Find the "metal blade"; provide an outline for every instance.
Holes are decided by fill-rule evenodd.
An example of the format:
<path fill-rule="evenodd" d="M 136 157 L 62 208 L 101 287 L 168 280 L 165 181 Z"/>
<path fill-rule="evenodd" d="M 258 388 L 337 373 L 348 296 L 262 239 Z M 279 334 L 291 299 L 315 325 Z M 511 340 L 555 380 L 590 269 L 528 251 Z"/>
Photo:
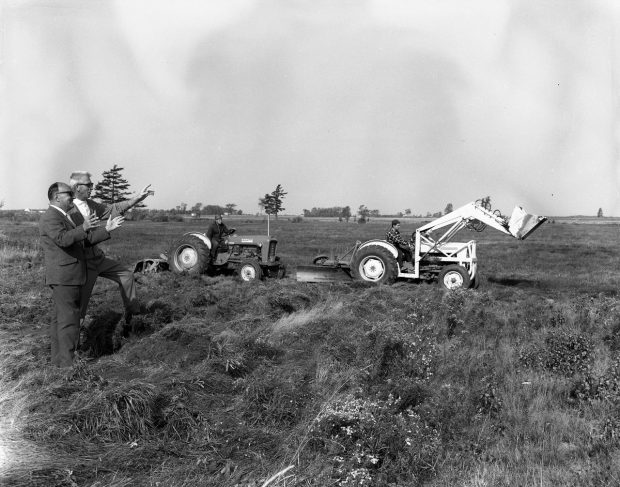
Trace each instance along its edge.
<path fill-rule="evenodd" d="M 317 283 L 350 281 L 351 279 L 350 275 L 346 271 L 346 270 L 340 267 L 318 266 L 297 266 L 296 271 L 297 281 L 302 282 L 312 282 Z"/>

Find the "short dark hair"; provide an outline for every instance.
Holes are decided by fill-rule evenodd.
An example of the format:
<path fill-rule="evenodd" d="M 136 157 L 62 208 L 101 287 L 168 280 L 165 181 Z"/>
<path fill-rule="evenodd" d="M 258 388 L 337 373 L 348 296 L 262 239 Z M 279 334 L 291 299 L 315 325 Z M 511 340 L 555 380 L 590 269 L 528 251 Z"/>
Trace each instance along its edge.
<path fill-rule="evenodd" d="M 393 226 L 394 226 L 401 223 L 400 222 L 398 219 L 394 219 L 394 221 L 393 219 L 391 223 L 392 225 Z"/>
<path fill-rule="evenodd" d="M 53 200 L 56 195 L 59 191 L 59 184 L 60 183 L 56 182 L 49 187 L 48 192 L 48 200 Z"/>

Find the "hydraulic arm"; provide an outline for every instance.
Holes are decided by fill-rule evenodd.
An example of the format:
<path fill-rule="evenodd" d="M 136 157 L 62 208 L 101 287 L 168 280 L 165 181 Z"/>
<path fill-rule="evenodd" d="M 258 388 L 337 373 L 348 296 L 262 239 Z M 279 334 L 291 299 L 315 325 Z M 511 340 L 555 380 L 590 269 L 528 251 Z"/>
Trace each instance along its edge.
<path fill-rule="evenodd" d="M 454 211 L 418 228 L 415 232 L 427 236 L 432 232 L 446 227 L 450 227 L 443 235 L 433 242 L 443 243 L 448 241 L 463 228 L 468 227 L 478 230 L 482 229 L 486 226 L 491 226 L 499 231 L 518 239 L 523 240 L 539 226 L 547 220 L 547 218 L 528 214 L 520 207 L 516 206 L 509 219 L 501 215 L 494 213 L 475 203 L 472 202 L 459 208 Z"/>

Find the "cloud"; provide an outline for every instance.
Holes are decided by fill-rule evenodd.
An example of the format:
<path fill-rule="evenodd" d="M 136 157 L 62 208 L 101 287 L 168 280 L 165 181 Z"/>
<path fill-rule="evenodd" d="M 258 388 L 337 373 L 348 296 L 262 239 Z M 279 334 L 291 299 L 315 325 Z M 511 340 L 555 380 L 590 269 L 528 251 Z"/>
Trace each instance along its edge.
<path fill-rule="evenodd" d="M 231 2 L 116 0 L 93 2 L 62 0 L 52 3 L 39 1 L 7 2 L 2 94 L 6 101 L 0 197 L 11 207 L 43 207 L 48 184 L 78 168 L 99 174 L 116 164 L 125 168 L 124 176 L 137 188 L 152 182 L 157 195 L 149 205 L 168 209 L 181 203 L 235 204 L 246 212 L 258 212 L 257 199 L 280 183 L 288 192 L 286 208 L 295 212 L 315 206 L 366 206 L 391 213 L 410 207 L 414 212 L 439 211 L 449 202 L 457 206 L 487 194 L 507 213 L 516 202 L 531 211 L 549 214 L 594 213 L 598 207 L 619 211 L 617 153 L 619 135 L 613 81 L 618 42 L 612 28 L 619 11 L 608 2 L 526 2 L 370 0 L 366 2 L 298 2 L 237 0 Z M 38 193 L 18 189 L 35 181 Z M 23 168 L 17 175 L 9 167 Z"/>

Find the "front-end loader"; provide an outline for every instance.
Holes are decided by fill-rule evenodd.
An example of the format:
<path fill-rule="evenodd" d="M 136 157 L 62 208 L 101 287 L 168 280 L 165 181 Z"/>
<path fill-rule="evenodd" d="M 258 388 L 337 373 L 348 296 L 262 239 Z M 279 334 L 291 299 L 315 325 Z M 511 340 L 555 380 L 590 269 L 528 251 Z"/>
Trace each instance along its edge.
<path fill-rule="evenodd" d="M 323 255 L 315 257 L 312 266 L 298 266 L 297 271 L 297 280 L 303 282 L 330 282 L 351 279 L 374 283 L 390 283 L 398 279 L 405 279 L 423 281 L 436 281 L 446 289 L 478 287 L 476 244 L 474 240 L 462 243 L 451 241 L 460 230 L 467 228 L 477 231 L 482 231 L 488 226 L 522 241 L 526 238 L 548 219 L 545 217 L 528 214 L 519 206 L 515 207 L 509 219 L 496 211 L 492 211 L 479 200 L 467 204 L 439 218 L 416 229 L 412 235 L 410 243 L 413 255 L 412 266 L 399 265 L 399 251 L 395 246 L 383 239 L 375 239 L 357 243 L 342 256 L 333 258 Z"/>

